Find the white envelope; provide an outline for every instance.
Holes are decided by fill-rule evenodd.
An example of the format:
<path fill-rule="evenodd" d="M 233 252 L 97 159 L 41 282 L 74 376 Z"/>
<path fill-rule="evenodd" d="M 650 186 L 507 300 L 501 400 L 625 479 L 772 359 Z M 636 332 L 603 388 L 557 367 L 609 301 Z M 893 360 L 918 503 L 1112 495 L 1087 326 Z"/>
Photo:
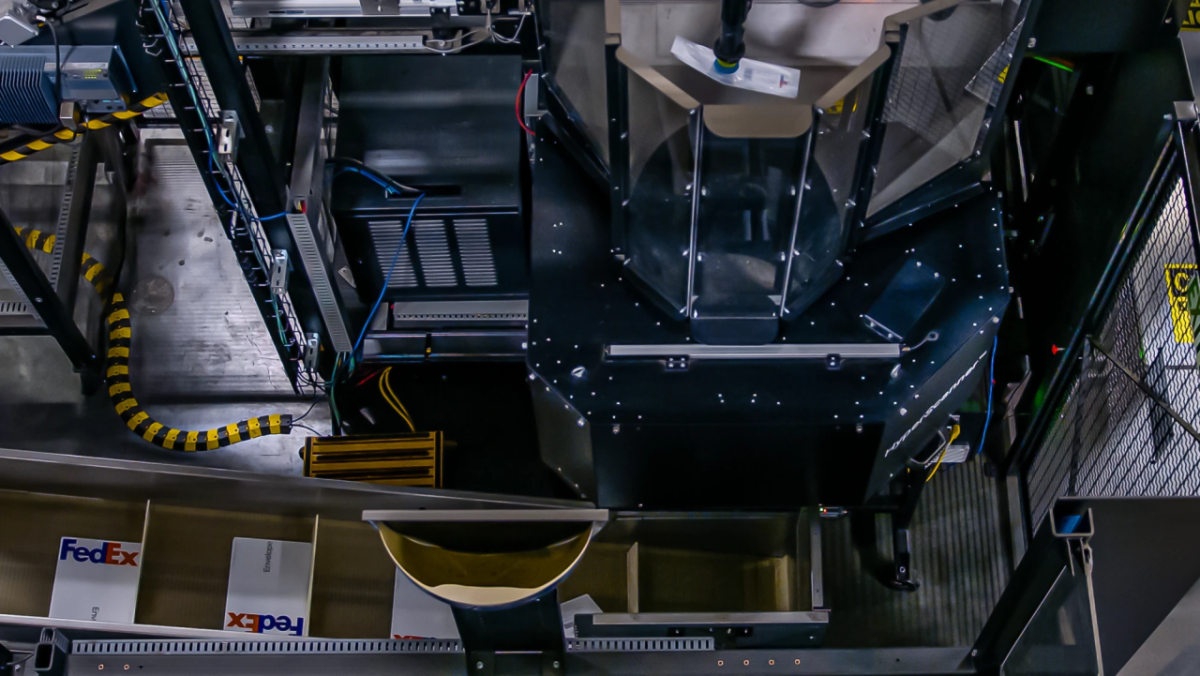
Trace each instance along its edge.
<path fill-rule="evenodd" d="M 234 538 L 223 628 L 229 631 L 307 636 L 307 610 L 312 554 L 312 543 L 244 538 Z"/>
<path fill-rule="evenodd" d="M 82 538 L 62 537 L 60 542 L 49 615 L 54 618 L 124 623 L 133 623 L 141 568 L 140 543 L 120 542 Z"/>

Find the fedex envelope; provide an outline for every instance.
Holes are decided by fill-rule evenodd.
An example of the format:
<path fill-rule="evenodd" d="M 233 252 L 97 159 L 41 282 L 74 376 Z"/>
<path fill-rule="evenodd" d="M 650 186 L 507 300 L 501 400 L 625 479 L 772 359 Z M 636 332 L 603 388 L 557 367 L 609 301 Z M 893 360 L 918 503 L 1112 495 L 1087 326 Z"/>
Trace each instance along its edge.
<path fill-rule="evenodd" d="M 306 617 L 313 546 L 309 543 L 234 537 L 223 629 L 230 631 L 307 636 Z"/>
<path fill-rule="evenodd" d="M 63 537 L 60 541 L 49 615 L 54 618 L 124 623 L 133 623 L 141 568 L 140 543 L 111 541 L 83 538 Z"/>

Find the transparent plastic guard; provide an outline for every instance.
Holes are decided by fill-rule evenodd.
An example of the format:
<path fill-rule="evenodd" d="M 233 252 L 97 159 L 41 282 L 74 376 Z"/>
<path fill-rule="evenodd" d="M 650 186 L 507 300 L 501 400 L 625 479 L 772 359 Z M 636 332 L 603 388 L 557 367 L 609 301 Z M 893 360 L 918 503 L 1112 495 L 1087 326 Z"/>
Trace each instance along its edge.
<path fill-rule="evenodd" d="M 670 52 L 684 63 L 714 80 L 726 85 L 786 98 L 793 98 L 797 96 L 800 76 L 799 70 L 750 59 L 743 58 L 735 72 L 727 74 L 718 72 L 715 67 L 715 56 L 713 50 L 688 40 L 676 35 Z"/>

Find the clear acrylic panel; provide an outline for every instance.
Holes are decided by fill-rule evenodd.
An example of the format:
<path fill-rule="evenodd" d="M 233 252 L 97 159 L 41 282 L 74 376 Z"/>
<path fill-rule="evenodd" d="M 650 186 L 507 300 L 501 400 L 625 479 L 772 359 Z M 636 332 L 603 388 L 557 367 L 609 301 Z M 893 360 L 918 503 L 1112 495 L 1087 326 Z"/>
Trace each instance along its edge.
<path fill-rule="evenodd" d="M 796 217 L 798 188 L 807 153 L 808 134 L 793 138 L 733 139 L 720 137 L 706 129 L 703 135 L 701 165 L 702 188 L 698 216 L 694 316 L 772 316 L 777 314 L 783 287 L 790 240 Z"/>
<path fill-rule="evenodd" d="M 814 116 L 817 133 L 811 152 L 812 158 L 808 167 L 787 289 L 785 319 L 797 316 L 830 287 L 841 275 L 842 270 L 836 264 L 848 239 L 847 233 L 854 226 L 850 221 L 855 180 L 861 170 L 858 165 L 859 151 L 870 122 L 869 113 L 875 70 L 859 73 L 863 79 L 845 95 Z"/>
<path fill-rule="evenodd" d="M 573 120 L 590 138 L 604 162 L 609 163 L 607 101 L 605 0 L 541 0 L 538 6 L 538 18 L 546 48 L 546 65 L 550 81 L 566 99 L 565 103 Z"/>
<path fill-rule="evenodd" d="M 858 168 L 857 163 L 859 149 L 870 121 L 868 115 L 873 79 L 869 76 L 852 91 L 818 116 L 817 133 L 813 153 L 818 175 L 810 177 L 812 185 L 823 183 L 827 188 L 841 218 L 845 220 Z"/>
<path fill-rule="evenodd" d="M 883 117 L 886 127 L 868 212 L 870 216 L 974 154 L 987 130 L 1004 81 L 1020 29 L 1020 1 L 970 0 L 912 20 L 903 29 L 892 70 Z"/>
<path fill-rule="evenodd" d="M 628 69 L 629 138 L 629 194 L 625 207 L 627 269 L 655 292 L 677 312 L 686 307 L 686 301 L 695 159 L 695 109 L 685 106 L 653 85 L 632 69 Z"/>
<path fill-rule="evenodd" d="M 1040 676 L 1046 674 L 1066 676 L 1092 676 L 1099 673 L 1096 639 L 1088 577 L 1077 559 L 1073 570 L 1069 567 L 1065 568 L 1006 659 L 1001 669 L 1002 676 Z"/>

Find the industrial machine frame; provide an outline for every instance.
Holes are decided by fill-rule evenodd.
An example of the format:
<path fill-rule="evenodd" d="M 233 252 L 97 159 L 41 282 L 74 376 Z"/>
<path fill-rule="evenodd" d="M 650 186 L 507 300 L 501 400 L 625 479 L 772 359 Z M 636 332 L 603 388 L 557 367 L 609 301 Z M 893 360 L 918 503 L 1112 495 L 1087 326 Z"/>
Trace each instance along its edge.
<path fill-rule="evenodd" d="M 780 672 L 791 674 L 1001 674 L 1050 663 L 1103 671 L 1101 632 L 1097 614 L 1090 539 L 1104 532 L 1100 497 L 1192 495 L 1200 491 L 1200 434 L 1194 426 L 1200 404 L 1182 397 L 1196 385 L 1195 315 L 1200 311 L 1200 115 L 1195 104 L 1182 101 L 1158 131 L 1164 143 L 1146 155 L 1148 180 L 1025 429 L 1016 434 L 1019 390 L 1005 399 L 1003 451 L 988 455 L 1008 485 L 1017 567 L 973 646 L 869 649 L 725 648 L 710 638 L 686 636 L 560 639 L 555 588 L 521 607 L 458 614 L 463 640 L 230 640 L 209 630 L 143 625 L 107 627 L 36 617 L 0 616 L 0 640 L 33 646 L 33 669 L 50 676 L 74 669 L 153 669 L 180 674 L 227 670 L 363 671 L 574 674 Z M 283 65 L 284 127 L 276 144 L 240 53 L 257 48 L 235 38 L 220 4 L 209 0 L 137 0 L 138 32 L 228 239 L 294 391 L 315 394 L 357 347 L 353 338 L 371 314 L 341 290 L 337 270 L 347 257 L 341 242 L 329 243 L 329 205 L 323 204 L 325 118 L 331 78 L 329 54 L 319 53 Z M 1011 32 L 988 61 L 986 96 L 963 89 L 986 102 L 969 154 L 878 210 L 871 210 L 905 52 L 916 22 L 955 11 L 965 0 L 935 0 L 888 19 L 879 50 L 815 103 L 796 186 L 801 197 L 816 166 L 817 131 L 851 95 L 869 96 L 861 128 L 851 129 L 855 160 L 848 199 L 833 205 L 847 247 L 896 242 L 901 229 L 955 208 L 996 232 L 983 245 L 1005 281 L 999 306 L 963 344 L 992 355 L 1009 293 L 1004 212 L 1034 215 L 1042 185 L 1027 186 L 1022 157 L 1020 202 L 992 176 L 998 153 L 1022 152 L 1018 125 L 1003 126 L 1029 49 L 1066 38 L 1038 31 L 1063 5 L 1050 0 L 1016 2 Z M 125 461 L 72 459 L 67 470 L 49 478 L 41 468 L 64 460 L 45 454 L 0 450 L 0 489 L 257 512 L 359 520 L 365 508 L 439 512 L 506 508 L 581 509 L 588 503 L 292 479 Z M 606 128 L 601 139 L 586 127 L 555 74 L 540 20 L 524 29 L 540 46 L 521 45 L 521 63 L 541 69 L 521 119 L 535 126 L 523 140 L 530 159 L 548 159 L 551 174 L 572 158 L 575 174 L 602 190 L 610 213 L 587 222 L 593 233 L 608 224 L 614 271 L 631 255 L 627 224 L 634 180 L 630 163 L 630 81 L 649 69 L 621 45 L 619 2 L 607 0 L 602 34 Z M 551 334 L 545 324 L 528 327 L 529 383 L 542 434 L 542 459 L 578 498 L 616 509 L 685 509 L 704 488 L 670 487 L 610 450 L 660 421 L 595 416 L 569 394 L 599 368 L 549 363 Z M 78 150 L 57 290 L 0 209 L 0 258 L 91 391 L 100 385 L 99 345 L 75 324 L 74 291 L 98 160 L 105 160 L 123 205 L 131 184 L 126 158 L 137 140 L 128 127 L 87 134 Z M 863 503 L 838 505 L 891 516 L 893 588 L 915 589 L 908 529 L 930 471 L 910 471 L 899 456 L 873 467 Z M 691 345 L 682 359 L 676 346 L 604 344 L 603 363 L 629 356 L 683 373 L 710 346 Z M 697 510 L 699 515 L 728 505 L 781 512 L 800 508 L 777 497 L 787 492 L 747 481 Z M 1069 607 L 1083 632 L 1077 643 L 1041 651 L 1045 611 Z M 884 436 L 883 413 L 876 420 L 836 427 L 823 440 L 866 448 Z M 871 354 L 838 353 L 793 342 L 784 356 L 813 358 L 835 372 L 846 358 L 875 359 Z M 537 180 L 532 199 L 563 215 L 580 208 L 551 180 Z M 699 207 L 692 206 L 687 287 L 680 315 L 692 320 Z M 702 106 L 691 108 L 696 177 L 701 175 Z M 547 288 L 545 251 L 531 253 L 532 288 Z M 785 267 L 792 271 L 802 201 L 797 197 Z M 532 324 L 559 306 L 535 300 L 529 311 Z M 785 275 L 775 320 L 786 319 L 790 276 Z M 985 361 L 963 362 L 957 352 L 942 359 L 967 368 L 959 383 Z M 828 490 L 840 498 L 861 488 L 849 480 Z M 952 379 L 934 383 L 944 394 L 930 413 L 958 386 Z M 818 496 L 791 486 L 793 501 Z M 761 344 L 739 356 L 763 357 Z M 536 245 L 561 242 L 535 233 Z M 738 467 L 729 474 L 742 479 L 753 471 Z M 549 113 L 536 113 L 539 91 Z"/>

